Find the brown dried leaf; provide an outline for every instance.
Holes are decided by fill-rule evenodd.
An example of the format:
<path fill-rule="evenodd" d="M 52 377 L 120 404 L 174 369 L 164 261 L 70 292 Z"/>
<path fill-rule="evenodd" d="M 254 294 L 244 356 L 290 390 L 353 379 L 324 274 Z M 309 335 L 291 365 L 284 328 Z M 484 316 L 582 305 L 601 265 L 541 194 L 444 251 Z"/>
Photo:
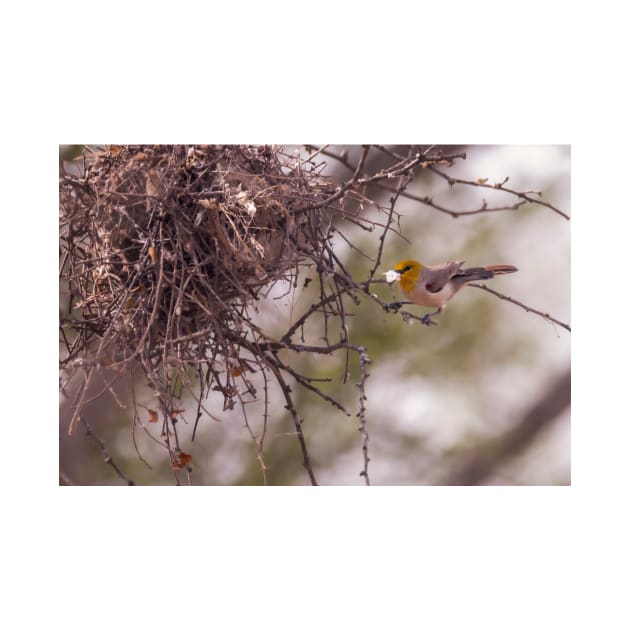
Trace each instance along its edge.
<path fill-rule="evenodd" d="M 197 201 L 197 204 L 206 209 L 213 210 L 211 209 L 216 209 L 218 208 L 218 204 L 216 200 L 217 199 L 211 198 L 213 199 L 201 199 Z"/>
<path fill-rule="evenodd" d="M 172 459 L 171 464 L 173 470 L 178 471 L 187 466 L 191 463 L 192 459 L 192 455 L 182 452 L 181 452 Z"/>

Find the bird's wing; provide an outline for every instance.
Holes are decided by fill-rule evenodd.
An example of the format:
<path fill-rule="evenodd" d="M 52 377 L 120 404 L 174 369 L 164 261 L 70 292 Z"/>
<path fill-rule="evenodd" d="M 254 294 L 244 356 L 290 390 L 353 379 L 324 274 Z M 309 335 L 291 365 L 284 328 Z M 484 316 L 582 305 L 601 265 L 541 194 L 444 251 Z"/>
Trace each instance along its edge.
<path fill-rule="evenodd" d="M 441 291 L 444 286 L 460 269 L 465 261 L 450 261 L 445 263 L 433 266 L 427 266 L 423 267 L 421 275 L 421 280 L 424 286 L 429 292 L 436 293 Z"/>

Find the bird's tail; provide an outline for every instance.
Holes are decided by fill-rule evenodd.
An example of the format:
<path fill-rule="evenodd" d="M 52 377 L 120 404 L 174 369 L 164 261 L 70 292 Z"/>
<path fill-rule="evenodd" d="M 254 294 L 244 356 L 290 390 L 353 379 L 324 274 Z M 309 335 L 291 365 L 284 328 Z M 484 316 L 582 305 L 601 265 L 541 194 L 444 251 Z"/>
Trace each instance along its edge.
<path fill-rule="evenodd" d="M 490 266 L 475 268 L 462 269 L 455 275 L 453 279 L 458 279 L 467 282 L 478 280 L 483 280 L 490 279 L 497 275 L 512 273 L 518 271 L 516 267 L 509 265 L 492 265 Z"/>
<path fill-rule="evenodd" d="M 486 270 L 493 273 L 493 275 L 498 275 L 516 272 L 518 270 L 515 266 L 509 265 L 492 265 L 484 267 Z"/>

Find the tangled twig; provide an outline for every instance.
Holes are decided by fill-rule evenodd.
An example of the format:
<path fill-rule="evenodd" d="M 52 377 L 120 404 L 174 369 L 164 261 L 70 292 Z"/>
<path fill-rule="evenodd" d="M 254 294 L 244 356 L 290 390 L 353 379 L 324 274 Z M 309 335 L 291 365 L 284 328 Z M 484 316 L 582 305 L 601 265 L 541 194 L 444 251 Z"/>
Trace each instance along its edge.
<path fill-rule="evenodd" d="M 519 191 L 505 186 L 510 177 L 506 177 L 503 181 L 492 184 L 488 183 L 484 178 L 477 180 L 468 180 L 453 177 L 443 172 L 431 165 L 430 170 L 447 181 L 450 186 L 457 184 L 484 188 L 503 191 L 519 198 L 525 203 L 530 203 L 540 205 L 548 208 L 567 220 L 571 220 L 569 216 L 558 208 L 547 202 L 542 200 L 542 193 L 538 191 Z M 486 212 L 494 210 L 486 208 L 485 209 L 476 211 L 470 211 L 456 214 L 475 214 L 482 211 Z M 517 209 L 521 204 L 515 204 L 515 206 L 509 206 L 502 209 Z"/>

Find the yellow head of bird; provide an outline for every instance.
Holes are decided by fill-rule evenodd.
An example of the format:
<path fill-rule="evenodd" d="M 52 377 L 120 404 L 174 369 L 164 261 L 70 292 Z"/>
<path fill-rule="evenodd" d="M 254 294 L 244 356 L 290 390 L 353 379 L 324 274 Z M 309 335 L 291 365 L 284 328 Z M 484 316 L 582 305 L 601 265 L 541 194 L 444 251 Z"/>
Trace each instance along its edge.
<path fill-rule="evenodd" d="M 399 262 L 395 265 L 393 270 L 397 273 L 401 289 L 404 291 L 411 291 L 416 284 L 422 269 L 422 264 L 414 260 L 404 260 Z"/>

